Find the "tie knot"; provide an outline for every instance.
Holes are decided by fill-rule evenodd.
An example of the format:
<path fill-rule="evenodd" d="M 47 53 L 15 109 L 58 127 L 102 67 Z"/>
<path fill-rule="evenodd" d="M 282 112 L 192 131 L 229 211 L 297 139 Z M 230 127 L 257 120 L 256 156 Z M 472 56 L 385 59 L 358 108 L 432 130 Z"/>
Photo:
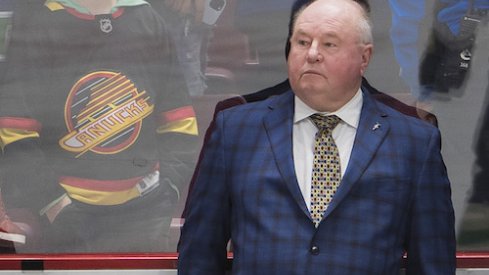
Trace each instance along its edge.
<path fill-rule="evenodd" d="M 314 114 L 310 116 L 310 117 L 318 129 L 322 131 L 327 130 L 333 130 L 337 125 L 340 121 L 341 119 L 335 115 L 325 116 L 326 115 Z"/>

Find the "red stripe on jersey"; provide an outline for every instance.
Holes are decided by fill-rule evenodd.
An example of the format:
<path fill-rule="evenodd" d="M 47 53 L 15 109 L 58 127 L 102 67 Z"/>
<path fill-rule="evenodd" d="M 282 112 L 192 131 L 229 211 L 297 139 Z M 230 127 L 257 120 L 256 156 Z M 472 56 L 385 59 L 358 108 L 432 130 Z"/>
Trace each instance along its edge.
<path fill-rule="evenodd" d="M 42 125 L 41 123 L 34 119 L 27 118 L 13 117 L 0 117 L 0 128 L 6 128 L 22 130 L 29 131 L 34 131 L 38 133 L 41 131 Z"/>
<path fill-rule="evenodd" d="M 179 108 L 175 109 L 165 112 L 163 112 L 159 114 L 159 118 L 158 120 L 160 125 L 164 125 L 173 122 L 183 120 L 189 118 L 196 117 L 195 111 L 194 110 L 192 106 L 186 106 Z"/>
<path fill-rule="evenodd" d="M 85 14 L 77 11 L 76 9 L 68 7 L 64 7 L 67 12 L 73 15 L 78 18 L 86 20 L 94 20 L 95 18 L 95 16 L 90 14 Z M 119 8 L 112 14 L 112 18 L 114 18 L 114 19 L 119 17 L 123 14 L 124 10 L 124 8 Z"/>
<path fill-rule="evenodd" d="M 89 190 L 113 192 L 118 191 L 123 191 L 131 188 L 135 186 L 138 182 L 142 180 L 145 176 L 143 176 L 132 178 L 120 180 L 101 180 L 82 178 L 73 177 L 65 176 L 60 176 L 60 183 L 74 187 L 81 188 Z M 157 163 L 152 171 L 159 170 L 159 163 Z"/>

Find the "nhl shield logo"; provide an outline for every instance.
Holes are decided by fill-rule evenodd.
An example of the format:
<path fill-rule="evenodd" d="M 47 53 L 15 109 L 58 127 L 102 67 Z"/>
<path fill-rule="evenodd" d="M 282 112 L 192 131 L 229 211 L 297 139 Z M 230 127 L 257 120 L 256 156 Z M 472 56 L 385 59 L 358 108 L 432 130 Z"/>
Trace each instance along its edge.
<path fill-rule="evenodd" d="M 101 18 L 99 22 L 100 24 L 100 28 L 102 32 L 106 33 L 110 33 L 113 29 L 112 23 L 110 19 L 106 18 L 102 19 Z"/>

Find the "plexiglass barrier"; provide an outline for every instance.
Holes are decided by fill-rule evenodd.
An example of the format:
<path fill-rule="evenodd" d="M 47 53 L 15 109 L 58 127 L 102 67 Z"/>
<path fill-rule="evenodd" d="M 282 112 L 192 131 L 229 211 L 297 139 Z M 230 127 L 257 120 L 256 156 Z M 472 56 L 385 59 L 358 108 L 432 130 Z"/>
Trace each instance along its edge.
<path fill-rule="evenodd" d="M 0 142 L 2 149 L 0 164 L 1 187 L 0 232 L 1 268 L 23 269 L 22 264 L 60 265 L 54 269 L 80 269 L 117 262 L 111 269 L 125 269 L 126 262 L 133 269 L 175 269 L 177 245 L 187 193 L 207 129 L 213 117 L 215 105 L 224 99 L 235 98 L 239 104 L 244 103 L 242 96 L 279 84 L 287 79 L 285 48 L 293 0 L 260 1 L 222 0 L 222 9 L 199 18 L 173 9 L 160 0 L 149 1 L 151 5 L 117 5 L 96 15 L 74 1 L 1 0 L 0 5 Z M 489 105 L 487 97 L 489 93 L 489 33 L 486 1 L 473 1 L 473 5 L 455 5 L 469 1 L 370 1 L 375 43 L 374 56 L 365 76 L 377 89 L 435 116 L 442 136 L 442 152 L 452 187 L 460 268 L 488 268 L 489 234 Z"/>

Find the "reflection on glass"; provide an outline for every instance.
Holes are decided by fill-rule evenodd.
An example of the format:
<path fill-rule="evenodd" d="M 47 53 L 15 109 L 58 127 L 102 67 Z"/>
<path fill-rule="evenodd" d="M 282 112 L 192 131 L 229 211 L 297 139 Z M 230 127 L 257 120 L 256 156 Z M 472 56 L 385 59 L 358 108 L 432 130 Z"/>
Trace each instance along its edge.
<path fill-rule="evenodd" d="M 18 251 L 41 251 L 61 253 L 76 252 L 97 252 L 174 251 L 170 242 L 170 223 L 191 174 L 196 156 L 197 126 L 195 115 L 167 28 L 161 16 L 145 1 L 50 1 L 44 2 L 17 2 L 6 64 L 8 69 L 4 76 L 0 97 L 0 132 L 3 150 L 2 163 L 2 194 L 7 208 L 27 209 L 34 215 L 37 224 L 25 229 L 26 244 L 16 246 Z M 38 246 L 34 246 L 35 233 L 40 240 Z M 36 225 L 41 231 L 32 232 Z"/>
<path fill-rule="evenodd" d="M 17 241 L 0 241 L 0 252 L 118 252 L 175 251 L 188 187 L 207 126 L 212 119 L 215 104 L 225 98 L 248 94 L 281 83 L 287 78 L 284 50 L 291 7 L 298 0 L 254 1 L 228 0 L 215 25 L 202 23 L 205 5 L 200 6 L 200 16 L 185 10 L 183 1 L 133 1 L 98 1 L 98 6 L 87 8 L 87 0 L 46 1 L 0 1 L 0 58 L 7 57 L 1 62 L 0 105 L 0 141 L 3 151 L 0 161 L 1 195 L 6 211 L 0 207 L 0 240 L 10 237 Z M 488 4 L 486 0 L 407 1 L 371 1 L 376 49 L 367 77 L 372 85 L 406 103 L 424 108 L 421 112 L 435 114 L 443 141 L 442 151 L 451 182 L 457 223 L 459 250 L 489 250 L 489 188 L 487 170 L 489 112 L 487 111 L 489 42 L 487 15 Z M 258 95 L 248 96 L 249 101 L 263 99 Z"/>
<path fill-rule="evenodd" d="M 487 95 L 489 91 L 488 78 L 488 30 L 487 26 L 489 5 L 488 1 L 472 0 L 462 1 L 435 1 L 432 26 L 420 68 L 420 85 L 425 106 L 430 106 L 440 119 L 440 128 L 444 138 L 443 151 L 452 185 L 458 223 L 458 249 L 463 250 L 487 250 L 489 246 L 489 229 L 487 225 L 489 220 L 489 189 L 487 173 L 487 143 L 489 139 L 487 133 Z"/>

